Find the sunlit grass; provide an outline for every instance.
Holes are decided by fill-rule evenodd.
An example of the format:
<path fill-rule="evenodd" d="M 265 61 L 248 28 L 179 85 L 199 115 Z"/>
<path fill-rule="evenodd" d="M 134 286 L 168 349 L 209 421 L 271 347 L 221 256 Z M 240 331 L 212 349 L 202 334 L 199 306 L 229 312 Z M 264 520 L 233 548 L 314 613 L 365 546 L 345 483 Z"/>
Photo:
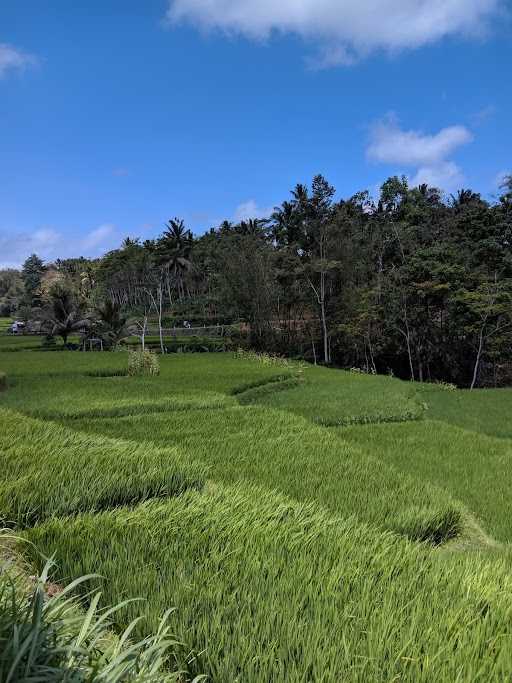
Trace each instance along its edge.
<path fill-rule="evenodd" d="M 464 420 L 503 437 L 509 429 L 503 404 L 511 392 L 448 392 L 389 379 L 290 364 L 281 367 L 233 354 L 162 355 L 159 377 L 127 377 L 127 353 L 21 352 L 0 354 L 0 371 L 8 373 L 8 389 L 0 395 L 0 518 L 24 530 L 46 556 L 55 553 L 60 565 L 57 579 L 68 580 L 94 571 L 106 576 L 105 605 L 131 597 L 148 598 L 138 635 L 154 631 L 167 607 L 176 607 L 175 634 L 197 655 L 189 658 L 193 671 L 209 673 L 213 681 L 326 681 L 415 681 L 437 683 L 507 680 L 512 674 L 511 550 L 491 540 L 509 541 L 508 442 L 459 429 L 449 423 Z M 128 605 L 116 618 L 121 631 L 139 611 Z M 465 397 L 471 395 L 469 417 L 463 415 Z M 429 421 L 442 412 L 445 423 Z M 485 410 L 498 410 L 486 421 Z M 30 559 L 41 562 L 34 550 Z"/>
<path fill-rule="evenodd" d="M 418 481 L 428 482 L 444 488 L 465 504 L 496 539 L 512 542 L 512 441 L 490 437 L 437 421 L 426 421 L 398 425 L 371 425 L 360 428 L 343 428 L 337 431 L 346 440 L 370 454 L 412 476 Z"/>
<path fill-rule="evenodd" d="M 422 398 L 428 405 L 428 416 L 432 419 L 439 420 L 481 433 L 502 438 L 512 438 L 512 388 L 498 389 L 445 391 L 438 388 L 434 385 L 424 385 L 420 387 Z"/>
<path fill-rule="evenodd" d="M 357 518 L 406 535 L 411 538 L 439 543 L 461 533 L 464 524 L 462 507 L 446 492 L 413 478 L 348 444 L 331 431 L 312 424 L 304 418 L 291 413 L 258 406 L 210 410 L 180 411 L 164 414 L 150 414 L 122 419 L 100 420 L 84 419 L 67 423 L 82 429 L 142 443 L 148 441 L 161 447 L 172 445 L 205 463 L 213 480 L 231 483 L 245 480 L 281 491 L 301 501 L 314 501 L 336 513 Z"/>
<path fill-rule="evenodd" d="M 182 456 L 174 449 L 160 449 L 82 434 L 50 422 L 46 424 L 0 408 L 0 522 L 4 525 L 24 526 L 35 523 L 50 516 L 67 514 L 90 510 L 97 510 L 135 503 L 151 498 L 176 495 L 191 487 L 202 487 L 205 477 L 205 468 Z"/>
<path fill-rule="evenodd" d="M 49 552 L 58 552 L 61 563 L 59 576 L 75 576 L 94 570 L 106 576 L 105 601 L 121 596 L 147 596 L 149 628 L 156 628 L 160 612 L 171 604 L 176 606 L 177 631 L 181 639 L 201 653 L 196 665 L 215 681 L 343 681 L 359 682 L 396 680 L 440 682 L 505 680 L 512 672 L 511 577 L 499 562 L 485 564 L 474 557 L 441 556 L 389 533 L 382 533 L 259 489 L 213 487 L 202 493 L 192 493 L 160 503 L 143 504 L 135 509 L 81 516 L 75 520 L 57 519 L 29 531 L 27 537 Z M 121 628 L 134 616 L 129 607 L 118 619 Z"/>

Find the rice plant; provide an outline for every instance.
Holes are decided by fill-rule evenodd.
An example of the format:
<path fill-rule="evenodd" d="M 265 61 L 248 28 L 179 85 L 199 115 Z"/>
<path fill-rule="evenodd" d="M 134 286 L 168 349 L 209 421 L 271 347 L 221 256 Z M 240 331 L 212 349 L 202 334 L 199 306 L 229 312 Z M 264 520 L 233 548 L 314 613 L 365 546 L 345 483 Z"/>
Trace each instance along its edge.
<path fill-rule="evenodd" d="M 104 599 L 107 604 L 119 596 L 148 598 L 148 630 L 157 630 L 160 612 L 172 603 L 176 608 L 176 633 L 196 651 L 195 667 L 215 681 L 250 681 L 256 683 L 313 681 L 388 682 L 392 680 L 438 683 L 508 680 L 512 674 L 512 584 L 509 569 L 497 560 L 481 561 L 477 556 L 441 555 L 423 546 L 328 513 L 313 505 L 305 505 L 258 488 L 213 486 L 202 492 L 192 492 L 160 503 L 148 502 L 133 509 L 82 515 L 73 520 L 56 518 L 26 532 L 31 541 L 50 552 L 59 552 L 60 574 L 76 576 L 95 570 L 108 578 Z M 116 618 L 121 629 L 134 618 L 135 605 L 128 605 Z"/>
<path fill-rule="evenodd" d="M 190 487 L 201 487 L 204 483 L 206 468 L 192 459 L 184 457 L 174 449 L 160 449 L 142 444 L 117 441 L 79 433 L 53 423 L 44 423 L 0 408 L 0 518 L 4 525 L 26 526 L 52 515 L 68 514 L 86 510 L 98 510 L 124 505 L 131 505 L 149 498 L 177 495 Z"/>
<path fill-rule="evenodd" d="M 130 644 L 161 633 L 161 616 L 173 605 L 172 622 L 177 641 L 168 652 L 169 669 L 158 673 L 178 682 L 207 672 L 211 681 L 298 682 L 312 681 L 458 683 L 508 680 L 512 677 L 511 580 L 512 556 L 510 527 L 509 478 L 511 391 L 469 393 L 408 384 L 391 378 L 316 368 L 243 354 L 205 354 L 161 356 L 159 375 L 128 376 L 125 353 L 48 353 L 33 351 L 0 354 L 0 368 L 9 376 L 9 388 L 0 395 L 0 519 L 20 528 L 45 556 L 56 554 L 60 562 L 52 577 L 60 585 L 82 575 L 100 573 L 107 578 L 101 597 L 79 583 L 81 617 L 93 606 L 92 625 L 112 603 L 145 597 L 147 603 L 127 602 L 110 613 L 112 643 L 130 627 Z M 45 571 L 39 551 L 25 547 L 27 558 Z M 143 610 L 145 619 L 132 624 Z"/>
<path fill-rule="evenodd" d="M 338 432 L 342 438 L 396 468 L 405 475 L 412 476 L 419 481 L 447 489 L 477 517 L 482 525 L 496 540 L 512 543 L 512 499 L 510 495 L 512 488 L 512 440 L 487 436 L 438 421 L 425 421 L 398 425 L 373 425 L 340 429 Z"/>

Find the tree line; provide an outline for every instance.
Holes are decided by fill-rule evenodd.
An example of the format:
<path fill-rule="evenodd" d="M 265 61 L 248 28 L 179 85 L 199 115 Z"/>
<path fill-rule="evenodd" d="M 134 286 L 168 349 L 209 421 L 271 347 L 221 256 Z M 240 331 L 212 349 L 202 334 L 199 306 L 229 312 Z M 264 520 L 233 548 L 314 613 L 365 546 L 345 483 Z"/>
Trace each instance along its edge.
<path fill-rule="evenodd" d="M 32 318 L 42 311 L 55 322 L 68 317 L 77 326 L 93 311 L 102 313 L 106 327 L 116 318 L 119 336 L 129 320 L 135 321 L 143 333 L 149 319 L 158 325 L 163 348 L 163 328 L 185 319 L 197 324 L 239 323 L 252 347 L 328 365 L 355 367 L 370 373 L 390 373 L 417 381 L 449 381 L 461 386 L 503 385 L 512 383 L 512 176 L 505 179 L 500 196 L 492 203 L 469 189 L 448 197 L 429 185 L 410 188 L 405 178 L 391 177 L 382 186 L 377 199 L 364 190 L 343 201 L 335 199 L 335 189 L 319 174 L 309 186 L 300 183 L 268 218 L 223 223 L 196 237 L 178 217 L 169 221 L 161 235 L 153 240 L 126 239 L 120 247 L 97 259 L 68 259 L 45 265 L 35 254 L 28 258 L 21 271 L 0 271 L 0 313 Z"/>

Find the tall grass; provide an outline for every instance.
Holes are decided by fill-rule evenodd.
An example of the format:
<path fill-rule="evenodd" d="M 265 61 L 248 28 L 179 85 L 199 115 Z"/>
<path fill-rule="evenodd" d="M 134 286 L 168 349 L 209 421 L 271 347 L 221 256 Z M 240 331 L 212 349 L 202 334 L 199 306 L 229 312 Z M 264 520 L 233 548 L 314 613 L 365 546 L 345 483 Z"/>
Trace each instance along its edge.
<path fill-rule="evenodd" d="M 0 317 L 0 333 L 2 333 L 6 332 L 13 321 L 10 317 Z"/>
<path fill-rule="evenodd" d="M 74 420 L 67 422 L 84 430 L 140 442 L 148 441 L 159 446 L 172 444 L 192 459 L 197 458 L 209 466 L 209 477 L 215 480 L 230 483 L 244 480 L 282 491 L 300 501 L 314 501 L 335 513 L 360 519 L 408 536 L 413 539 L 438 543 L 461 534 L 464 524 L 464 512 L 461 506 L 446 492 L 410 476 L 346 443 L 333 432 L 314 425 L 304 418 L 290 413 L 257 406 L 181 412 L 170 414 L 149 414 L 114 420 Z"/>
<path fill-rule="evenodd" d="M 422 385 L 420 389 L 422 398 L 428 405 L 428 416 L 433 419 L 449 423 L 466 429 L 501 438 L 512 438 L 512 422 L 510 418 L 512 411 L 512 388 L 498 389 L 445 391 L 434 385 Z"/>
<path fill-rule="evenodd" d="M 414 388 L 404 382 L 386 377 L 362 375 L 316 367 L 307 366 L 301 376 L 305 381 L 291 392 L 269 391 L 254 394 L 247 402 L 253 401 L 270 407 L 293 412 L 303 416 L 316 423 L 326 426 L 388 421 L 392 422 L 419 419 L 423 417 L 425 406 L 419 399 Z"/>
<path fill-rule="evenodd" d="M 426 421 L 399 425 L 375 425 L 362 428 L 340 429 L 339 434 L 347 441 L 420 481 L 445 488 L 466 505 L 496 539 L 512 543 L 512 440 L 493 438 L 438 421 Z"/>
<path fill-rule="evenodd" d="M 508 540 L 508 441 L 488 439 L 427 420 L 445 404 L 447 421 L 465 406 L 451 397 L 466 394 L 414 387 L 401 381 L 309 367 L 298 373 L 295 365 L 225 354 L 161 357 L 161 374 L 156 377 L 126 377 L 126 353 L 42 353 L 34 351 L 0 355 L 0 369 L 9 374 L 9 390 L 0 395 L 0 518 L 28 529 L 23 533 L 47 555 L 57 553 L 59 582 L 97 571 L 107 578 L 102 606 L 133 597 L 146 597 L 145 616 L 132 633 L 139 638 L 158 632 L 162 612 L 176 606 L 174 630 L 190 655 L 185 662 L 191 674 L 208 672 L 212 681 L 291 682 L 484 682 L 512 679 L 512 552 L 493 544 L 485 555 L 459 543 L 435 548 L 463 532 L 484 538 L 465 505 L 501 540 Z M 424 401 L 430 405 L 426 421 L 328 429 L 325 425 L 410 419 L 425 415 Z M 115 630 L 121 633 L 138 614 L 134 602 L 115 613 Z M 480 393 L 469 412 L 498 404 L 497 392 Z M 502 406 L 487 427 L 506 433 L 506 412 Z M 30 550 L 31 559 L 42 567 L 38 552 Z M 480 509 L 474 502 L 482 485 Z M 85 604 L 95 603 L 84 591 Z M 485 416 L 477 421 L 481 432 Z"/>
<path fill-rule="evenodd" d="M 163 449 L 82 434 L 52 423 L 44 423 L 0 408 L 0 521 L 5 525 L 23 526 L 35 523 L 50 516 L 68 514 L 88 510 L 100 510 L 121 505 L 131 505 L 150 498 L 176 495 L 191 487 L 202 487 L 206 469 L 189 458 L 184 458 L 174 449 Z"/>
<path fill-rule="evenodd" d="M 133 509 L 83 515 L 73 520 L 55 519 L 26 532 L 30 539 L 50 552 L 59 551 L 62 576 L 75 576 L 94 570 L 109 578 L 104 598 L 108 602 L 121 595 L 148 597 L 148 629 L 156 629 L 161 611 L 175 604 L 178 636 L 198 651 L 197 666 L 215 681 L 287 682 L 318 681 L 446 683 L 508 680 L 512 673 L 512 579 L 500 562 L 486 564 L 473 557 L 439 555 L 394 536 L 320 511 L 314 506 L 298 504 L 284 497 L 253 488 L 226 488 L 217 485 L 201 493 L 192 493 L 160 503 L 145 503 Z M 117 618 L 121 629 L 134 617 L 130 605 Z"/>

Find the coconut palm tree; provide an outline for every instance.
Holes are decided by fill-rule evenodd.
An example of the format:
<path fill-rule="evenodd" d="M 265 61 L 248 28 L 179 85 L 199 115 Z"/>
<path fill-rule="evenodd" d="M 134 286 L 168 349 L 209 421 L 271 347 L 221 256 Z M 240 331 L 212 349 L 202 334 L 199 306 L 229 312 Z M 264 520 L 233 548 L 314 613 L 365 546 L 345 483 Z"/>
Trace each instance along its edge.
<path fill-rule="evenodd" d="M 171 297 L 171 288 L 176 287 L 180 299 L 185 297 L 185 289 L 184 282 L 186 274 L 190 271 L 191 267 L 190 255 L 192 250 L 193 242 L 192 232 L 186 228 L 183 219 L 174 218 L 169 220 L 166 226 L 166 230 L 157 242 L 156 249 L 156 253 L 158 260 L 166 267 L 169 300 Z"/>
<path fill-rule="evenodd" d="M 131 335 L 133 330 L 128 321 L 128 316 L 123 314 L 120 305 L 107 299 L 102 306 L 98 307 L 96 312 L 98 317 L 97 326 L 98 333 L 111 347 L 115 349 L 123 339 Z"/>
<path fill-rule="evenodd" d="M 91 326 L 91 319 L 84 313 L 82 305 L 76 299 L 71 290 L 62 283 L 58 282 L 50 290 L 48 294 L 49 298 L 49 305 L 43 309 L 43 326 L 47 328 L 52 336 L 60 336 L 63 340 L 65 346 L 70 335 L 76 332 L 82 333 L 87 331 Z"/>

